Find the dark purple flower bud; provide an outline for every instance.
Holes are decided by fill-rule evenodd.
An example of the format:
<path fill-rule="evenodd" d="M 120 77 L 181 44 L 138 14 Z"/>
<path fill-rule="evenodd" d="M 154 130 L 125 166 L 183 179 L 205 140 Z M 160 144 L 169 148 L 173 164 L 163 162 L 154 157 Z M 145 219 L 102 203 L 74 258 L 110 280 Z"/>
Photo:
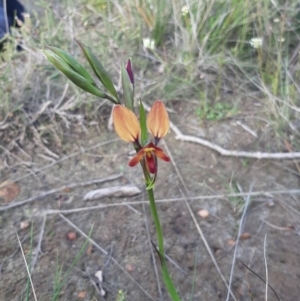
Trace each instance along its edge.
<path fill-rule="evenodd" d="M 126 67 L 127 72 L 132 85 L 134 85 L 134 75 L 132 69 L 131 63 L 131 59 L 128 59 L 128 61 Z"/>

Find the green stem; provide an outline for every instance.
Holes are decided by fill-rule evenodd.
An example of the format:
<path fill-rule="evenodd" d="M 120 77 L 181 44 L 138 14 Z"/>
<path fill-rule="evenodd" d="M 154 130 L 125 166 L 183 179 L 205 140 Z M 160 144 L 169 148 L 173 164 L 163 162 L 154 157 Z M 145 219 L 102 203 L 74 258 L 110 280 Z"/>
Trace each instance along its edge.
<path fill-rule="evenodd" d="M 173 301 L 180 301 L 180 298 L 172 281 L 167 268 L 164 249 L 163 236 L 162 230 L 156 207 L 153 190 L 152 188 L 147 190 L 150 203 L 150 206 L 153 219 L 155 224 L 158 242 L 158 248 L 159 250 L 162 269 L 163 279 L 169 293 Z"/>

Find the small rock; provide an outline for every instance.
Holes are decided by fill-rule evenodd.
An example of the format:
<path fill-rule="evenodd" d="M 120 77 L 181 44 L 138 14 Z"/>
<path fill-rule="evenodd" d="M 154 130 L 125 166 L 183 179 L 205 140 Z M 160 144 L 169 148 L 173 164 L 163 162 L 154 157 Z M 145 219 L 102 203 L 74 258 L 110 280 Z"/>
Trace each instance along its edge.
<path fill-rule="evenodd" d="M 69 231 L 67 234 L 67 239 L 71 241 L 73 241 L 77 239 L 77 235 L 76 232 L 72 231 Z"/>
<path fill-rule="evenodd" d="M 230 239 L 227 241 L 227 244 L 230 246 L 234 246 L 236 242 L 234 241 L 236 240 Z"/>
<path fill-rule="evenodd" d="M 24 221 L 20 223 L 20 229 L 23 230 L 27 229 L 29 227 L 30 223 L 29 221 Z"/>
<path fill-rule="evenodd" d="M 84 299 L 86 296 L 87 292 L 86 291 L 82 291 L 80 292 L 79 292 L 77 296 L 79 300 L 80 299 Z"/>
<path fill-rule="evenodd" d="M 203 209 L 198 211 L 198 215 L 202 218 L 206 218 L 210 215 L 208 211 L 209 210 Z"/>
<path fill-rule="evenodd" d="M 222 250 L 221 249 L 217 249 L 215 252 L 215 256 L 220 256 L 222 254 Z"/>
<path fill-rule="evenodd" d="M 93 252 L 93 245 L 89 245 L 89 247 L 87 249 L 86 253 L 89 257 Z"/>
<path fill-rule="evenodd" d="M 245 239 L 245 240 L 250 238 L 251 236 L 251 234 L 247 232 L 244 233 L 243 232 L 240 236 L 240 239 Z"/>
<path fill-rule="evenodd" d="M 101 270 L 98 270 L 95 274 L 95 278 L 96 276 L 101 284 L 103 281 L 103 274 Z"/>
<path fill-rule="evenodd" d="M 135 271 L 135 266 L 132 264 L 126 264 L 125 269 L 129 272 L 131 272 Z"/>

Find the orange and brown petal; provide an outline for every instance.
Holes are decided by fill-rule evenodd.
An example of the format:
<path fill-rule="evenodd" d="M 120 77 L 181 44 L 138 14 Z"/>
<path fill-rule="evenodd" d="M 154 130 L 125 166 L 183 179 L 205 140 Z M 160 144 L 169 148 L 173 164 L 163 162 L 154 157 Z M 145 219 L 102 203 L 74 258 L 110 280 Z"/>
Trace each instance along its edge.
<path fill-rule="evenodd" d="M 163 137 L 168 133 L 170 125 L 168 114 L 164 105 L 162 101 L 158 100 L 156 101 L 155 101 L 147 117 L 147 127 L 149 131 L 154 137 L 159 139 Z"/>
<path fill-rule="evenodd" d="M 140 125 L 138 120 L 136 116 L 132 111 L 125 107 L 121 105 L 115 105 L 113 109 L 113 117 L 114 127 L 116 132 L 121 139 L 127 142 L 134 142 L 138 140 L 140 132 Z"/>
<path fill-rule="evenodd" d="M 166 162 L 170 162 L 170 159 L 164 152 L 161 148 L 154 146 L 154 151 L 156 156 L 162 160 Z"/>
<path fill-rule="evenodd" d="M 136 166 L 143 158 L 145 151 L 143 147 L 128 163 L 129 166 L 132 167 Z"/>

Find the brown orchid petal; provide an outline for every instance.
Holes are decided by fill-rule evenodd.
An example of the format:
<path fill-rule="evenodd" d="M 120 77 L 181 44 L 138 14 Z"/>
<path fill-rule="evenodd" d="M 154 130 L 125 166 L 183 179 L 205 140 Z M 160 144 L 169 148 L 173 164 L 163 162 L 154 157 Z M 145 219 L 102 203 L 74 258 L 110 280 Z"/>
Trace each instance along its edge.
<path fill-rule="evenodd" d="M 147 117 L 147 127 L 149 131 L 154 137 L 159 139 L 163 137 L 168 133 L 170 125 L 168 114 L 164 105 L 162 101 L 158 100 L 156 101 L 155 101 Z"/>
<path fill-rule="evenodd" d="M 129 161 L 128 165 L 131 167 L 133 167 L 137 165 L 143 158 L 143 156 L 145 152 L 144 148 L 143 148 Z"/>
<path fill-rule="evenodd" d="M 151 142 L 150 143 L 143 147 L 129 162 L 129 166 L 133 167 L 137 165 L 143 158 L 145 159 L 147 168 L 150 173 L 152 174 L 156 174 L 157 172 L 157 157 L 169 163 L 170 159 L 166 154 L 165 154 L 161 148 L 157 147 Z"/>
<path fill-rule="evenodd" d="M 168 162 L 170 162 L 170 159 L 164 152 L 161 148 L 154 146 L 155 150 L 155 155 L 162 160 Z"/>
<path fill-rule="evenodd" d="M 115 105 L 113 109 L 113 119 L 115 130 L 119 137 L 123 140 L 127 142 L 134 142 L 138 140 L 140 132 L 140 125 L 138 120 L 136 116 L 132 111 L 125 107 L 121 105 Z"/>

